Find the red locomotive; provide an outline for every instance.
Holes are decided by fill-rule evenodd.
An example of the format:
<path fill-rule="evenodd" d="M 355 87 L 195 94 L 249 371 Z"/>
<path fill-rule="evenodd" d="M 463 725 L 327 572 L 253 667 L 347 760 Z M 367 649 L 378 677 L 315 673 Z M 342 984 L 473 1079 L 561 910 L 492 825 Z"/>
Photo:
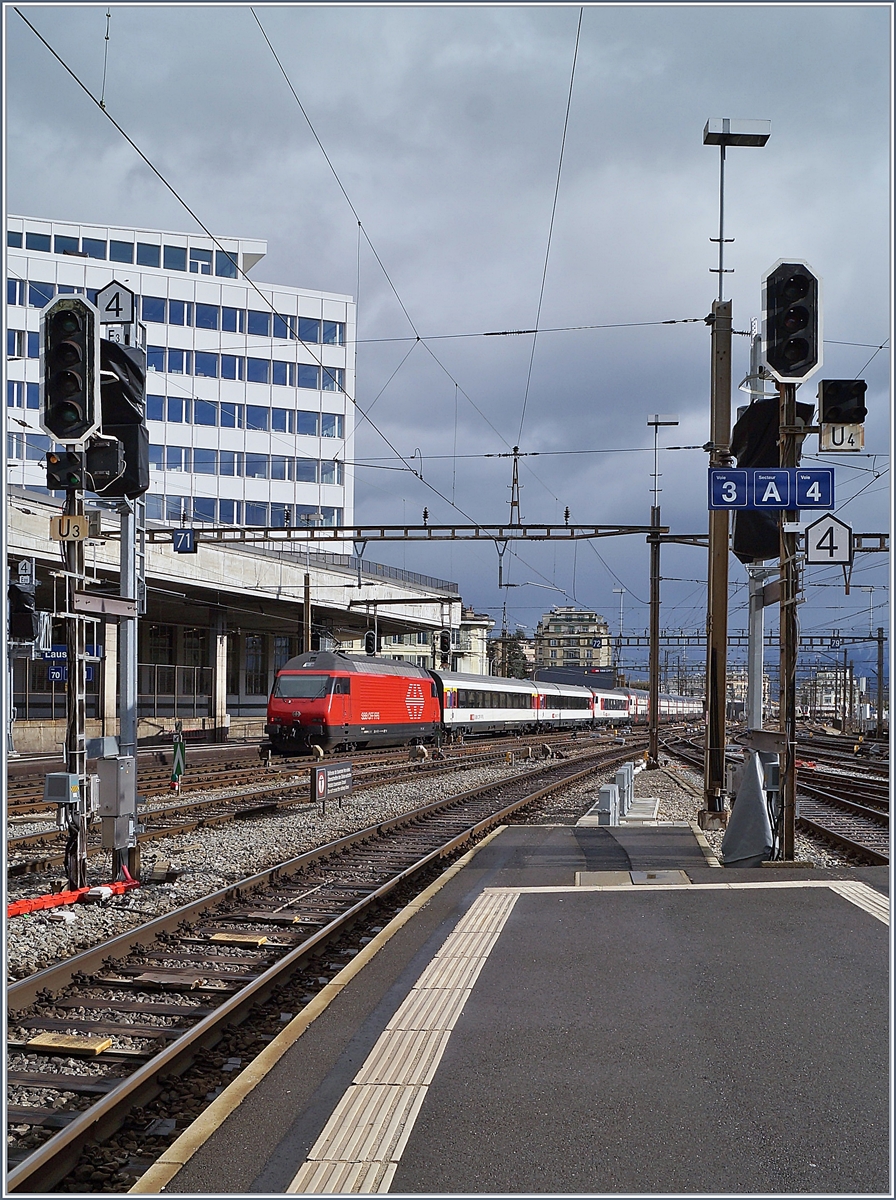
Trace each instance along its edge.
<path fill-rule="evenodd" d="M 268 721 L 265 730 L 276 753 L 308 752 L 312 745 L 349 750 L 362 747 L 432 741 L 440 728 L 441 712 L 436 683 L 427 671 L 400 660 L 350 658 L 331 652 L 320 651 L 302 654 L 287 661 L 277 673 L 268 706 Z"/>

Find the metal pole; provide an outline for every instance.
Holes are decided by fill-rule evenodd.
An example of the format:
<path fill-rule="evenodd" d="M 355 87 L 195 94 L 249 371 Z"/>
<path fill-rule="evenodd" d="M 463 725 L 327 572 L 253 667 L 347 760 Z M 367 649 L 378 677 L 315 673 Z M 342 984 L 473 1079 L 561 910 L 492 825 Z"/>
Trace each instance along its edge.
<path fill-rule="evenodd" d="M 304 576 L 304 593 L 303 614 L 304 620 L 303 643 L 303 649 L 305 653 L 310 653 L 311 649 L 312 628 L 311 611 L 311 583 L 310 574 L 307 570 Z"/>
<path fill-rule="evenodd" d="M 849 699 L 849 695 L 847 689 L 847 660 L 848 650 L 843 650 L 843 687 L 840 694 L 841 710 L 840 733 L 846 733 L 846 727 Z"/>
<path fill-rule="evenodd" d="M 86 774 L 86 642 L 84 617 L 75 614 L 75 593 L 83 583 L 85 558 L 83 541 L 66 541 L 65 546 L 67 610 L 66 625 L 67 673 L 66 689 L 67 711 L 66 738 L 66 771 L 79 777 L 80 795 L 77 813 L 73 815 L 65 857 L 69 885 L 73 890 L 87 885 L 88 785 Z M 64 509 L 65 515 L 84 518 L 83 492 L 67 491 Z"/>
<path fill-rule="evenodd" d="M 649 734 L 648 759 L 649 765 L 658 767 L 659 682 L 659 639 L 660 623 L 659 619 L 660 599 L 660 536 L 658 532 L 654 532 L 647 536 L 650 547 L 650 609 L 648 718 Z M 661 524 L 659 504 L 651 507 L 651 524 L 656 531 Z"/>
<path fill-rule="evenodd" d="M 709 515 L 706 695 L 707 717 L 704 764 L 705 813 L 720 814 L 724 812 L 724 768 L 726 733 L 726 719 L 729 523 L 727 510 L 713 510 Z M 711 347 L 711 436 L 710 467 L 723 467 L 729 460 L 731 417 L 731 362 L 732 308 L 731 301 L 713 301 Z M 700 820 L 717 826 L 724 824 L 724 817 L 714 816 L 711 822 L 703 815 Z"/>
<path fill-rule="evenodd" d="M 780 666 L 779 721 L 784 738 L 784 751 L 781 760 L 782 823 L 781 856 L 786 862 L 794 859 L 795 832 L 796 754 L 796 673 L 798 642 L 797 614 L 796 607 L 800 589 L 799 566 L 797 560 L 797 533 L 785 532 L 785 525 L 798 522 L 798 511 L 787 511 L 780 515 L 780 565 L 781 587 L 780 612 Z M 782 467 L 796 467 L 798 455 L 796 437 L 791 431 L 795 426 L 796 404 L 796 385 L 792 383 L 778 384 L 780 403 L 780 461 Z"/>
<path fill-rule="evenodd" d="M 132 875 L 139 875 L 140 853 L 136 835 L 137 816 L 136 765 L 138 734 L 138 629 L 139 599 L 138 540 L 139 534 L 135 500 L 123 500 L 120 507 L 120 578 L 119 595 L 136 601 L 137 613 L 132 617 L 123 615 L 119 619 L 119 756 L 134 756 L 135 769 L 131 777 L 133 781 L 133 794 L 129 795 L 119 811 L 121 816 L 130 816 L 129 832 L 121 843 L 116 831 L 112 857 L 113 878 L 117 878 L 125 864 Z"/>
<path fill-rule="evenodd" d="M 877 632 L 877 705 L 876 734 L 878 738 L 883 737 L 883 681 L 884 659 L 884 631 L 882 627 L 878 627 Z"/>
<path fill-rule="evenodd" d="M 723 297 L 723 288 L 724 274 L 723 261 L 725 240 L 724 235 L 724 187 L 725 151 L 726 147 L 724 141 L 720 145 L 720 191 L 719 214 L 719 292 L 718 299 L 721 304 Z"/>

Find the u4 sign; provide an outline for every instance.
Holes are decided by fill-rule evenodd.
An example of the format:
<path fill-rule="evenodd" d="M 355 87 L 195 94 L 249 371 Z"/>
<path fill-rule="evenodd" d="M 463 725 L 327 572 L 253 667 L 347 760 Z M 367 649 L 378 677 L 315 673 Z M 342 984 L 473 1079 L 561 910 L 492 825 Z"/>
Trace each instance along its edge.
<path fill-rule="evenodd" d="M 709 472 L 709 487 L 708 506 L 710 510 L 776 510 L 781 511 L 803 509 L 826 510 L 834 507 L 834 473 L 832 468 L 805 469 L 801 468 L 736 468 L 730 469 L 712 468 Z"/>

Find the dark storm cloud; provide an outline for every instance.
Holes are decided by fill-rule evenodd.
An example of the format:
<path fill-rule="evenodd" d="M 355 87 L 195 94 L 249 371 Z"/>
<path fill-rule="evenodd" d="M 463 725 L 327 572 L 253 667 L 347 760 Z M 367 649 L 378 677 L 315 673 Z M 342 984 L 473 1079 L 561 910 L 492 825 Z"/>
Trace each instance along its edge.
<path fill-rule="evenodd" d="M 732 296 L 737 330 L 759 315 L 760 274 L 781 256 L 806 258 L 824 279 L 827 377 L 856 375 L 872 350 L 834 346 L 834 340 L 880 343 L 889 333 L 889 9 L 884 6 L 701 6 L 585 8 L 541 327 L 703 318 L 714 299 L 719 152 L 700 143 L 707 116 L 770 118 L 773 136 L 765 150 L 731 150 L 727 178 L 727 295 Z M 531 328 L 536 315 L 578 14 L 577 7 L 269 7 L 256 11 L 420 334 Z M 109 110 L 214 232 L 267 238 L 270 253 L 254 272 L 259 279 L 358 295 L 361 339 L 401 337 L 413 332 L 364 240 L 359 247 L 357 225 L 247 6 L 148 7 L 113 5 L 106 89 Z M 683 424 L 662 433 L 661 445 L 702 445 L 708 438 L 709 338 L 703 324 L 540 334 L 533 365 L 520 446 L 529 451 L 652 447 L 649 413 L 675 412 Z M 7 7 L 7 185 L 11 211 L 187 230 L 193 222 Z M 425 479 L 481 522 L 507 519 L 511 467 L 507 458 L 434 460 L 433 455 L 501 453 L 518 441 L 532 338 L 473 338 L 430 342 L 438 363 L 419 344 L 371 411 L 376 426 L 404 456 L 422 452 Z M 560 520 L 567 504 L 578 521 L 647 521 L 653 456 L 649 453 L 523 458 L 522 513 L 530 520 Z M 105 7 L 25 5 L 22 9 L 97 95 L 102 81 Z M 615 619 L 614 579 L 591 548 L 526 547 L 512 578 L 557 583 Z M 359 468 L 357 519 L 412 520 L 427 506 L 434 520 L 457 519 L 449 504 L 408 473 Z M 680 530 L 706 529 L 705 453 L 681 450 L 661 454 L 663 517 Z M 468 603 L 500 606 L 495 553 L 461 548 L 415 550 L 414 568 L 460 579 Z M 358 352 L 358 404 L 366 410 L 413 343 L 363 341 Z M 647 552 L 641 537 L 597 544 L 599 552 L 635 596 L 646 597 Z M 869 445 L 889 448 L 888 350 L 869 366 Z M 858 529 L 886 526 L 886 477 L 843 511 Z M 701 623 L 694 585 L 668 583 L 669 625 Z M 688 580 L 705 572 L 703 552 L 669 548 L 663 573 Z M 522 589 L 505 595 L 526 624 L 560 594 Z M 387 444 L 362 420 L 356 452 L 360 460 L 392 456 Z M 837 471 L 849 496 L 870 480 L 852 465 Z M 748 370 L 748 338 L 735 338 L 735 385 Z M 643 628 L 647 614 L 629 596 L 631 628 Z"/>

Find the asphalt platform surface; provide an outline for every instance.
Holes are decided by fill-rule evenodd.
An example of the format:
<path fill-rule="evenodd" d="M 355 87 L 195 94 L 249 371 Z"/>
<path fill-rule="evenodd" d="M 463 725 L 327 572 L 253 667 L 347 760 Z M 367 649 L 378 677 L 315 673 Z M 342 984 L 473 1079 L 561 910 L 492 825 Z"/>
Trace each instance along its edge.
<path fill-rule="evenodd" d="M 166 1194 L 286 1193 L 394 1014 L 462 917 L 487 889 L 507 889 L 512 905 L 451 1030 L 386 1185 L 392 1194 L 780 1195 L 807 1194 L 889 1195 L 889 925 L 871 910 L 888 888 L 888 869 L 715 868 L 708 866 L 691 828 L 674 826 L 597 828 L 514 826 L 492 839 L 367 963 L 166 1185 Z M 618 883 L 629 872 L 684 871 L 678 886 L 626 884 L 609 890 L 576 885 L 576 872 Z M 842 880 L 861 886 L 840 894 L 831 887 Z"/>

